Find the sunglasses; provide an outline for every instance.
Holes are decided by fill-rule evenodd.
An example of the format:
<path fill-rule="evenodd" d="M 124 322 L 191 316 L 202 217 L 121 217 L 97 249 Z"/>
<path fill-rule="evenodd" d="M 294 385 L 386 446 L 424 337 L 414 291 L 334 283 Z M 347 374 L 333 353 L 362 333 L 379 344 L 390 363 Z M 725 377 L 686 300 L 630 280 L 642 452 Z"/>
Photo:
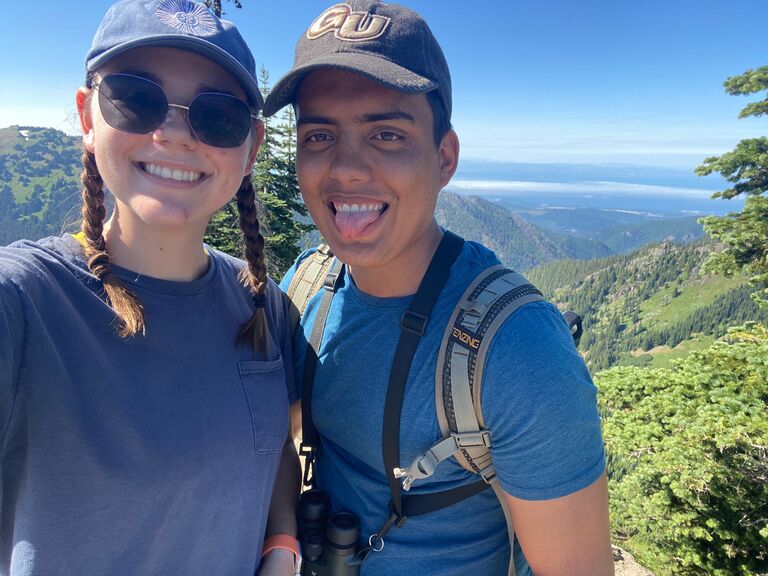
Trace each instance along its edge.
<path fill-rule="evenodd" d="M 100 110 L 105 120 L 111 127 L 124 132 L 138 134 L 148 134 L 160 127 L 166 121 L 171 108 L 184 110 L 190 128 L 196 139 L 205 144 L 220 148 L 234 148 L 240 146 L 248 136 L 252 123 L 257 117 L 246 102 L 229 94 L 210 92 L 198 93 L 188 106 L 169 103 L 161 86 L 148 79 L 128 74 L 117 73 L 108 75 L 92 85 L 97 89 Z"/>

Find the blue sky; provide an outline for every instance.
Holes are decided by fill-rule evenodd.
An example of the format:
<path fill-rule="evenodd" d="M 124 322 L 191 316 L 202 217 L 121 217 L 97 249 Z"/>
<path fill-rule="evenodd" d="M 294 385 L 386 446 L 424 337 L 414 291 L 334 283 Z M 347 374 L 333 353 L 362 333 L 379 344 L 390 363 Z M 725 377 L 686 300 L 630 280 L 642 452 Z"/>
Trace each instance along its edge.
<path fill-rule="evenodd" d="M 509 162 L 627 163 L 692 169 L 706 156 L 730 150 L 739 139 L 767 134 L 765 119 L 737 119 L 738 111 L 753 98 L 726 96 L 721 85 L 725 78 L 768 63 L 768 0 L 579 0 L 498 0 L 474 3 L 451 0 L 415 0 L 406 3 L 425 16 L 443 47 L 452 70 L 454 90 L 454 124 L 461 139 L 463 159 Z M 101 16 L 111 3 L 106 0 L 21 2 L 0 21 L 0 128 L 13 124 L 50 126 L 74 133 L 78 127 L 74 119 L 73 92 L 83 79 L 83 58 Z M 274 81 L 290 67 L 295 39 L 330 2 L 313 0 L 274 1 L 244 0 L 242 10 L 225 1 L 226 17 L 234 20 L 251 46 L 257 62 L 269 70 Z"/>

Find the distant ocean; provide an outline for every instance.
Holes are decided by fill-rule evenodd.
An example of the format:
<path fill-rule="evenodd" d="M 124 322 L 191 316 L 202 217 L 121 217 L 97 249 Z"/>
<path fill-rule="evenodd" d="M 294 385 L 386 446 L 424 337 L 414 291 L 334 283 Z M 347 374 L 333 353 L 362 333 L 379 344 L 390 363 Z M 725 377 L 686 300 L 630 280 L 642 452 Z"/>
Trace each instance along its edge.
<path fill-rule="evenodd" d="M 495 163 L 466 160 L 461 163 L 457 172 L 447 189 L 461 194 L 476 195 L 511 208 L 590 208 L 607 210 L 636 211 L 663 218 L 717 214 L 739 211 L 743 206 L 743 199 L 726 200 L 710 198 L 714 192 L 727 188 L 729 184 L 718 175 L 699 177 L 694 174 L 693 170 L 630 165 L 598 164 L 541 164 Z"/>

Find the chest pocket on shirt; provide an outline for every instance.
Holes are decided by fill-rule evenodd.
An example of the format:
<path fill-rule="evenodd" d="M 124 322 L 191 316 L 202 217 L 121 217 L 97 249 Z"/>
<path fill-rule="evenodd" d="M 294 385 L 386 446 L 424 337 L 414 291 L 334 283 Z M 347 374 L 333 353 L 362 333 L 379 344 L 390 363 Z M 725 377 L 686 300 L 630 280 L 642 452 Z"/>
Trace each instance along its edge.
<path fill-rule="evenodd" d="M 285 382 L 285 376 L 282 358 L 271 361 L 239 361 L 239 370 L 251 416 L 253 429 L 255 451 L 261 454 L 272 453 L 280 451 L 286 439 L 288 431 L 288 398 Z"/>

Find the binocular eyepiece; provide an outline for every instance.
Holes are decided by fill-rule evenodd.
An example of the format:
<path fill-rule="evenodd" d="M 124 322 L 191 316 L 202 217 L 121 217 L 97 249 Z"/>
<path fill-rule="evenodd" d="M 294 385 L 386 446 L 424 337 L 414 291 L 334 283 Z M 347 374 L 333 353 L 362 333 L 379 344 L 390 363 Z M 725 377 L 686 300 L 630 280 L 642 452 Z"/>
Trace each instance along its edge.
<path fill-rule="evenodd" d="M 306 576 L 357 576 L 359 572 L 359 561 L 356 554 L 360 530 L 358 518 L 350 512 L 341 512 L 330 514 L 330 506 L 327 494 L 320 489 L 311 489 L 301 495 L 297 514 L 298 536 L 301 544 L 303 561 L 301 575 Z"/>

